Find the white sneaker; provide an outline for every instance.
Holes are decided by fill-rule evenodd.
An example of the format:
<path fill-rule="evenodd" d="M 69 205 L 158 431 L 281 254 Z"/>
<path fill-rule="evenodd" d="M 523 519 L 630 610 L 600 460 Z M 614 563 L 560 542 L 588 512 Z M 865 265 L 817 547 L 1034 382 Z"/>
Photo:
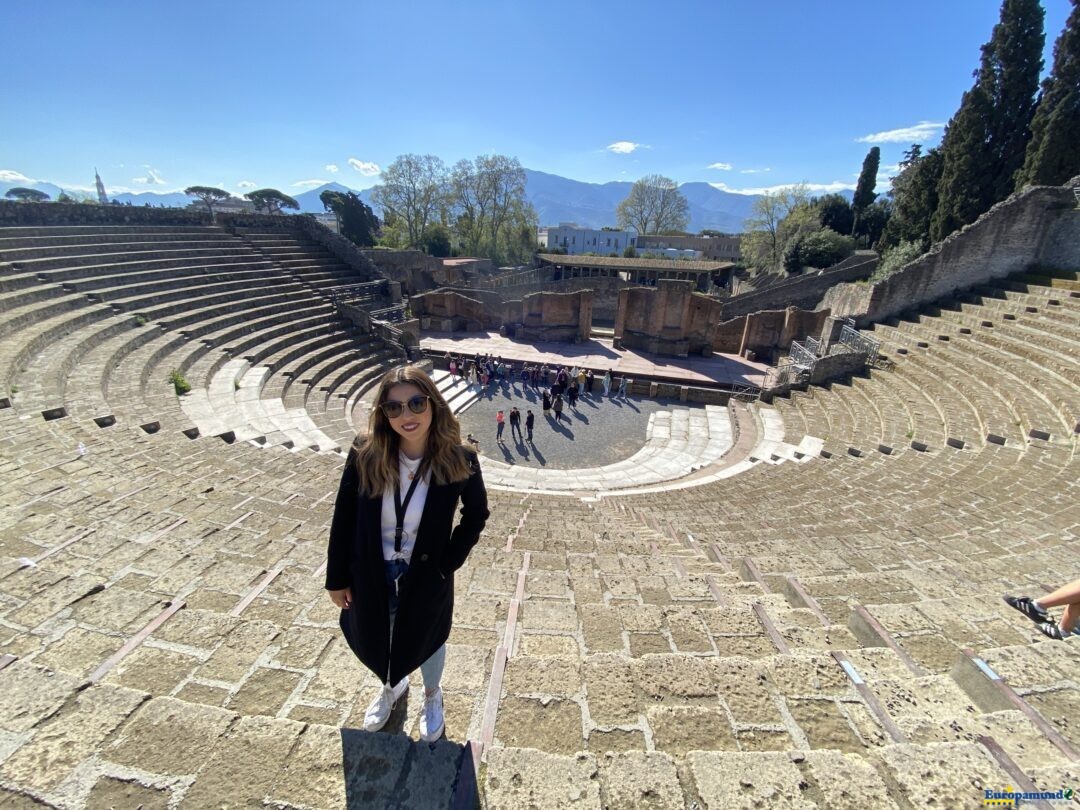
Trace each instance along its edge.
<path fill-rule="evenodd" d="M 425 697 L 419 720 L 419 731 L 421 739 L 426 742 L 434 742 L 442 736 L 444 729 L 444 719 L 443 698 L 441 688 L 437 688 L 433 694 Z"/>
<path fill-rule="evenodd" d="M 384 685 L 367 709 L 363 721 L 363 727 L 365 731 L 374 732 L 381 730 L 386 724 L 397 702 L 409 687 L 408 678 L 404 677 L 399 683 L 392 688 L 388 685 Z"/>

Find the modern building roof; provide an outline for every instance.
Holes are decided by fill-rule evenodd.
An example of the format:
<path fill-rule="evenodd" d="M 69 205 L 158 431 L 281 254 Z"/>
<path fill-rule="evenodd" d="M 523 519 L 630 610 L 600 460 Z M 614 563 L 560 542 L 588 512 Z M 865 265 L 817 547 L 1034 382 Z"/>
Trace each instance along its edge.
<path fill-rule="evenodd" d="M 669 272 L 716 272 L 735 266 L 732 262 L 657 259 L 651 258 L 622 258 L 594 256 L 551 254 L 542 253 L 537 255 L 540 260 L 549 264 L 575 267 L 616 268 L 630 270 L 659 270 Z"/>

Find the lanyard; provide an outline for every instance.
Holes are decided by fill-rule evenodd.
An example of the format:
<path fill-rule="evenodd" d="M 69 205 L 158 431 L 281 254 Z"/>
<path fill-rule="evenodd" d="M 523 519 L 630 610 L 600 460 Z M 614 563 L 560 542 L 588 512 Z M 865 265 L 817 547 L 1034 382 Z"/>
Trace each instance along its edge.
<path fill-rule="evenodd" d="M 417 474 L 413 479 L 408 489 L 403 504 L 400 498 L 400 484 L 396 483 L 394 491 L 394 502 L 396 518 L 395 539 L 395 553 L 400 553 L 402 540 L 404 532 L 403 526 L 406 512 L 409 504 L 421 477 L 419 469 Z"/>

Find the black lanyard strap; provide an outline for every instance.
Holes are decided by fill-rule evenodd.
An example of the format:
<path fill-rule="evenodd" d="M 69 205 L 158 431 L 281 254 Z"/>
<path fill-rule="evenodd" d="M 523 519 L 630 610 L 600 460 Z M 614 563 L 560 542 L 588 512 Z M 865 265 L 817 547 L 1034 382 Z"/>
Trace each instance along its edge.
<path fill-rule="evenodd" d="M 407 492 L 403 503 L 400 498 L 400 484 L 396 482 L 394 490 L 394 502 L 396 518 L 395 539 L 395 553 L 400 553 L 402 540 L 404 532 L 404 521 L 406 512 L 411 499 L 422 476 L 420 475 L 418 470 L 418 474 L 413 478 Z"/>

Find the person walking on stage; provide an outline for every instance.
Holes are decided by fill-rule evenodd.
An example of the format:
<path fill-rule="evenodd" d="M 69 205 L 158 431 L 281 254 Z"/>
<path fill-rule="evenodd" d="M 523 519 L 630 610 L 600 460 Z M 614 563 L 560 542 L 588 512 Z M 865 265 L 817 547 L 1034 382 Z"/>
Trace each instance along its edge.
<path fill-rule="evenodd" d="M 515 406 L 510 410 L 509 419 L 511 428 L 512 438 L 516 436 L 519 441 L 523 440 L 521 425 L 521 415 L 519 409 Z"/>
<path fill-rule="evenodd" d="M 605 397 L 609 395 L 612 382 L 612 378 L 611 371 L 609 370 L 605 372 L 605 373 L 602 379 L 603 388 L 604 390 L 603 392 Z"/>
<path fill-rule="evenodd" d="M 502 443 L 503 439 L 502 440 L 505 424 L 504 410 L 498 410 L 496 417 L 497 427 L 497 443 Z"/>
<path fill-rule="evenodd" d="M 564 405 L 563 400 L 561 395 L 556 395 L 553 404 L 553 408 L 555 415 L 556 423 L 561 422 L 563 414 Z"/>
<path fill-rule="evenodd" d="M 525 421 L 528 442 L 533 443 L 533 432 L 535 420 L 534 413 L 528 409 Z"/>
<path fill-rule="evenodd" d="M 462 444 L 459 424 L 429 376 L 416 366 L 402 366 L 389 371 L 380 382 L 366 437 L 356 437 L 349 452 L 334 505 L 327 552 L 325 587 L 332 602 L 340 611 L 338 623 L 352 652 L 383 684 L 363 716 L 363 728 L 371 733 L 384 727 L 395 705 L 409 687 L 409 674 L 419 667 L 424 685 L 424 701 L 419 713 L 419 735 L 427 743 L 441 738 L 445 727 L 441 682 L 454 610 L 454 576 L 477 542 L 489 516 L 486 491 L 475 450 Z M 462 514 L 456 528 L 453 521 L 460 502 Z"/>
<path fill-rule="evenodd" d="M 544 389 L 542 397 L 542 407 L 545 418 L 550 415 L 552 400 L 550 392 Z"/>

